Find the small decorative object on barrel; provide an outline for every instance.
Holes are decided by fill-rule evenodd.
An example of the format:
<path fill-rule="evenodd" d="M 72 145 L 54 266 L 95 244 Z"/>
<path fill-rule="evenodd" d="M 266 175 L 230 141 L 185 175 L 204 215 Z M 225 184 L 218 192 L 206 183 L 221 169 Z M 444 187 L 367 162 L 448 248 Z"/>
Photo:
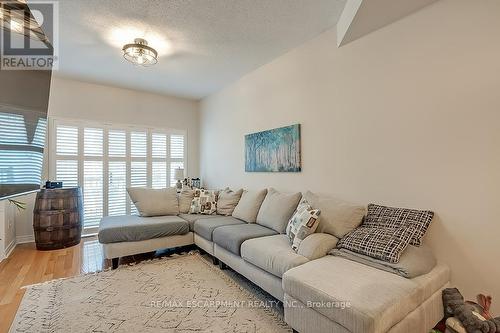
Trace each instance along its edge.
<path fill-rule="evenodd" d="M 64 248 L 76 245 L 80 243 L 81 238 L 83 214 L 83 199 L 80 187 L 72 188 L 42 189 L 37 194 L 34 210 L 33 225 L 37 250 L 51 250 Z"/>

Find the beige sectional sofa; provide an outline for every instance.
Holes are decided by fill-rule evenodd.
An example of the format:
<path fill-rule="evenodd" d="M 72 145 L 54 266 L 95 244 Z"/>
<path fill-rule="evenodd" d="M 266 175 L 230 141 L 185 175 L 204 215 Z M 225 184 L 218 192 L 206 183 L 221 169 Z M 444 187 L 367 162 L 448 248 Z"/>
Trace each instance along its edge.
<path fill-rule="evenodd" d="M 103 218 L 98 238 L 103 245 L 105 256 L 117 263 L 117 257 L 164 248 L 194 244 L 212 256 L 222 269 L 229 266 L 282 302 L 285 310 L 285 320 L 294 330 L 302 333 L 345 332 L 377 333 L 382 332 L 428 332 L 443 316 L 441 290 L 449 285 L 449 272 L 446 266 L 436 265 L 429 273 L 410 279 L 356 262 L 329 254 L 341 237 L 361 224 L 365 211 L 363 207 L 328 197 L 315 195 L 309 192 L 303 195 L 313 204 L 322 209 L 322 215 L 317 232 L 307 237 L 301 242 L 297 251 L 293 250 L 285 233 L 286 225 L 301 196 L 282 196 L 274 191 L 267 194 L 264 200 L 257 195 L 248 194 L 247 199 L 251 197 L 260 202 L 248 205 L 231 216 L 182 214 L 166 217 L 121 217 L 125 222 L 120 225 L 115 218 Z M 141 228 L 148 231 L 144 234 L 140 232 Z M 152 227 L 151 219 L 156 219 Z M 256 208 L 258 212 L 248 211 Z"/>

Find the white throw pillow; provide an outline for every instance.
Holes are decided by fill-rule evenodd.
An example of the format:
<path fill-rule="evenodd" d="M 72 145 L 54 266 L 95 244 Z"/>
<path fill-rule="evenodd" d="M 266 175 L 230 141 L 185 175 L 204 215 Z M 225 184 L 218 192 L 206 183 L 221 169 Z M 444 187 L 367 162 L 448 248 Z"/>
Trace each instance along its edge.
<path fill-rule="evenodd" d="M 294 251 L 297 251 L 301 242 L 308 236 L 314 233 L 318 227 L 319 221 L 318 219 L 321 212 L 319 209 L 313 209 L 305 199 L 302 199 L 297 208 L 297 209 L 289 221 L 286 230 L 286 234 L 288 237 Z"/>
<path fill-rule="evenodd" d="M 217 206 L 217 191 L 208 190 L 202 189 L 194 189 L 194 197 L 191 203 L 190 212 L 192 214 L 201 214 L 210 215 L 216 212 Z"/>
<path fill-rule="evenodd" d="M 179 215 L 179 209 L 176 188 L 154 189 L 139 187 L 129 187 L 127 190 L 132 201 L 139 212 L 140 216 L 148 217 L 152 216 Z"/>

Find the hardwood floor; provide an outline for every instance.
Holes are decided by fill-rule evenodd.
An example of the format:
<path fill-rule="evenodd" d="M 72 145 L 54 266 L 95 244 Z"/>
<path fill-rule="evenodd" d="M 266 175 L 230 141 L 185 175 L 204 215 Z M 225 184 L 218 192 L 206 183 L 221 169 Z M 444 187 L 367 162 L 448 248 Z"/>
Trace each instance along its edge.
<path fill-rule="evenodd" d="M 37 251 L 34 243 L 21 244 L 16 247 L 11 255 L 0 263 L 0 319 L 0 332 L 8 332 L 11 323 L 24 294 L 23 286 L 43 282 L 54 279 L 74 276 L 83 273 L 99 271 L 107 267 L 105 260 L 103 259 L 101 247 L 96 238 L 83 238 L 79 245 L 64 249 L 51 251 Z"/>
<path fill-rule="evenodd" d="M 78 245 L 65 249 L 49 251 L 37 251 L 34 243 L 18 245 L 9 257 L 0 263 L 0 333 L 7 332 L 15 315 L 24 294 L 23 286 L 39 283 L 59 278 L 75 276 L 81 274 L 99 271 L 111 267 L 111 261 L 104 259 L 101 246 L 95 237 L 82 238 L 82 242 Z M 173 252 L 167 250 L 143 255 L 120 258 L 120 264 L 140 261 L 169 254 Z"/>

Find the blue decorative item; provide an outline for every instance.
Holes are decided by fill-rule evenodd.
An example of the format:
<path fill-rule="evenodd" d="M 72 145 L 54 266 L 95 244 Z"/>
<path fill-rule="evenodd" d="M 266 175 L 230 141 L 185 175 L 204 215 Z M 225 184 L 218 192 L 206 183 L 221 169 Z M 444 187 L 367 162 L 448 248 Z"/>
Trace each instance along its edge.
<path fill-rule="evenodd" d="M 245 135 L 245 172 L 301 172 L 300 141 L 300 124 L 288 126 L 274 129 Z"/>

